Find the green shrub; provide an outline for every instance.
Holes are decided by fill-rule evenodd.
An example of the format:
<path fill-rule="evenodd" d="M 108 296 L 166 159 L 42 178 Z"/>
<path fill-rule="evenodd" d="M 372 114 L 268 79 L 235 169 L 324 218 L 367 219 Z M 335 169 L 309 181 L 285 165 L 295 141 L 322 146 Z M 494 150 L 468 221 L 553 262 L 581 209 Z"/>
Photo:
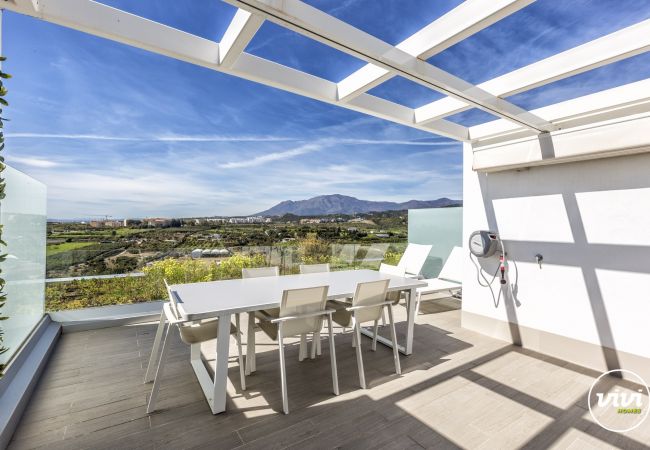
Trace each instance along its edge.
<path fill-rule="evenodd" d="M 401 252 L 388 251 L 384 256 L 383 262 L 387 264 L 393 265 L 397 265 L 399 262 L 403 254 L 403 251 Z"/>
<path fill-rule="evenodd" d="M 145 276 L 102 279 L 79 280 L 48 284 L 46 288 L 46 310 L 51 311 L 76 309 L 89 307 L 136 303 L 166 299 L 167 295 L 164 286 L 164 279 L 173 284 L 200 282 L 226 279 L 241 278 L 241 268 L 250 267 L 260 267 L 266 265 L 266 258 L 261 254 L 248 255 L 236 254 L 219 263 L 188 259 L 176 259 L 170 258 L 155 262 L 144 269 Z"/>
<path fill-rule="evenodd" d="M 317 233 L 309 233 L 306 237 L 298 241 L 298 253 L 301 261 L 305 264 L 326 263 L 331 261 L 330 250 L 330 246 L 327 241 L 319 239 Z"/>

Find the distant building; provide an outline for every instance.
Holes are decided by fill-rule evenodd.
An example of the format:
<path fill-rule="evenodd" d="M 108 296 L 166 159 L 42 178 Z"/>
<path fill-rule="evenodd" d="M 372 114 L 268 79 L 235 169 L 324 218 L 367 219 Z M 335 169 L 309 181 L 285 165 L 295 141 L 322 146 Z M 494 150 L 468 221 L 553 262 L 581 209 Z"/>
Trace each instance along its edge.
<path fill-rule="evenodd" d="M 89 222 L 89 226 L 93 228 L 102 228 L 106 227 L 111 228 L 118 228 L 122 226 L 123 226 L 123 222 L 118 220 L 93 220 Z"/>
<path fill-rule="evenodd" d="M 162 227 L 167 226 L 171 224 L 171 219 L 163 218 L 149 218 L 144 220 L 148 227 Z"/>
<path fill-rule="evenodd" d="M 265 218 L 261 216 L 252 216 L 248 217 L 232 217 L 228 219 L 228 223 L 235 224 L 259 223 L 263 223 L 265 222 Z"/>
<path fill-rule="evenodd" d="M 214 258 L 215 257 L 227 256 L 231 253 L 228 249 L 222 248 L 220 249 L 195 249 L 191 252 L 190 256 L 194 259 L 198 259 L 204 257 L 210 257 Z"/>

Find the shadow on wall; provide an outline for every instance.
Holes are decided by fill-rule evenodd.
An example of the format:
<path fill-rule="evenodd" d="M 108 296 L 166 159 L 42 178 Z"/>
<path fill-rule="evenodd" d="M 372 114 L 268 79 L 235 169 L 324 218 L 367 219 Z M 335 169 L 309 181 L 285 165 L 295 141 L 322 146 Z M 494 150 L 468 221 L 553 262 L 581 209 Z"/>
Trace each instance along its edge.
<path fill-rule="evenodd" d="M 492 173 L 478 173 L 483 204 L 490 229 L 498 231 L 503 240 L 507 254 L 509 280 L 501 294 L 509 322 L 512 342 L 522 345 L 517 309 L 527 301 L 518 298 L 519 286 L 519 269 L 516 263 L 535 263 L 534 254 L 543 253 L 544 265 L 569 266 L 562 274 L 573 268 L 580 269 L 592 316 L 571 317 L 577 326 L 595 327 L 605 363 L 609 370 L 621 368 L 615 336 L 621 338 L 620 325 L 613 331 L 610 314 L 634 307 L 634 300 L 621 295 L 621 304 L 617 303 L 617 311 L 607 311 L 603 290 L 603 279 L 599 280 L 598 271 L 616 271 L 607 286 L 611 289 L 620 288 L 632 289 L 635 296 L 641 296 L 648 288 L 640 284 L 631 286 L 625 274 L 650 274 L 650 238 L 644 235 L 650 230 L 650 213 L 647 206 L 650 195 L 650 154 L 637 155 Z M 494 258 L 480 261 L 487 273 L 494 273 L 498 263 Z M 556 309 L 548 314 L 548 321 L 570 311 L 570 304 L 566 311 Z M 527 278 L 542 294 L 550 287 Z M 552 153 L 553 143 L 545 140 L 545 147 Z M 559 276 L 556 283 L 561 284 L 571 280 Z M 634 313 L 648 315 L 646 302 L 644 309 Z M 569 302 L 581 300 L 568 296 L 562 301 Z M 532 290 L 526 288 L 527 298 Z"/>

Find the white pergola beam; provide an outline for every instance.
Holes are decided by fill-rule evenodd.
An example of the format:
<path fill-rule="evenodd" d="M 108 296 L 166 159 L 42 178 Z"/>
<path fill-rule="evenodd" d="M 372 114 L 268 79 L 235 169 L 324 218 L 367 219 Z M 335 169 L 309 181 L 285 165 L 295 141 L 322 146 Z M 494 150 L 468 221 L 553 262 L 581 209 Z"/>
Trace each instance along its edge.
<path fill-rule="evenodd" d="M 253 38 L 263 23 L 264 19 L 249 12 L 238 8 L 236 13 L 219 44 L 220 48 L 219 61 L 220 65 L 226 67 L 230 67 L 244 51 L 246 47 Z"/>
<path fill-rule="evenodd" d="M 307 36 L 315 40 L 402 76 L 427 87 L 455 97 L 474 106 L 498 116 L 540 132 L 554 130 L 553 125 L 523 109 L 491 94 L 457 77 L 411 55 L 342 21 L 298 0 L 288 2 L 281 0 L 225 0 L 229 3 L 263 16 L 268 20 Z"/>
<path fill-rule="evenodd" d="M 219 64 L 219 44 L 150 20 L 89 0 L 39 0 L 40 10 L 34 11 L 31 0 L 13 0 L 12 4 L 8 2 L 0 3 L 1 8 L 38 18 L 70 28 L 208 68 L 226 73 L 331 104 L 338 104 L 336 83 L 245 53 L 240 53 L 230 68 Z M 353 110 L 454 139 L 464 141 L 469 139 L 468 128 L 443 120 L 421 125 L 414 124 L 414 113 L 412 109 L 364 94 L 356 103 L 342 106 Z M 242 44 L 235 39 L 230 47 Z"/>
<path fill-rule="evenodd" d="M 38 0 L 38 10 L 34 9 L 32 0 L 13 0 L 9 2 L 1 2 L 1 8 L 35 17 L 70 28 L 144 49 L 167 56 L 205 66 L 216 64 L 219 59 L 219 47 L 218 43 L 176 29 L 96 2 L 87 0 Z"/>
<path fill-rule="evenodd" d="M 509 96 L 535 88 L 565 78 L 643 53 L 650 50 L 650 19 L 644 21 L 534 63 L 480 84 L 478 86 L 496 96 Z M 461 112 L 470 108 L 467 104 L 451 97 L 447 97 L 433 102 L 416 109 L 416 122 L 425 123 L 430 120 L 437 120 Z"/>
<path fill-rule="evenodd" d="M 418 129 L 434 133 L 457 140 L 465 141 L 469 139 L 468 128 L 446 120 L 436 121 L 430 124 L 416 125 L 414 121 L 414 113 L 413 109 L 367 94 L 357 97 L 355 101 L 343 104 L 338 101 L 336 91 L 336 83 L 282 65 L 244 52 L 232 67 L 225 72 L 253 81 L 328 103 L 340 106 L 366 114 Z"/>
<path fill-rule="evenodd" d="M 650 111 L 650 79 L 643 80 L 544 107 L 532 111 L 563 128 L 571 128 L 633 115 Z M 527 130 L 516 126 L 505 120 L 494 121 L 470 127 L 470 138 L 478 145 L 526 137 L 532 134 Z"/>
<path fill-rule="evenodd" d="M 427 59 L 436 54 L 441 52 L 472 35 L 530 4 L 535 0 L 467 0 L 399 44 L 396 47 L 412 56 L 422 59 Z M 376 86 L 393 77 L 394 73 L 371 64 L 367 64 L 338 83 L 338 94 L 340 100 L 346 101 Z"/>

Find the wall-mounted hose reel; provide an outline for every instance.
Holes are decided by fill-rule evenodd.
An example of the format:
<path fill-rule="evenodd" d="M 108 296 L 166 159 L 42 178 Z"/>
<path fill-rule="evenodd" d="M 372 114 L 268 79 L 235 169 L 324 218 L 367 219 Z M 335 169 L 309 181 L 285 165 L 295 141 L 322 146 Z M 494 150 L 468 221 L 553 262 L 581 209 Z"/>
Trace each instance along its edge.
<path fill-rule="evenodd" d="M 474 264 L 477 270 L 477 281 L 483 287 L 489 288 L 492 294 L 495 307 L 498 307 L 501 294 L 501 288 L 497 297 L 495 296 L 491 286 L 500 273 L 500 284 L 504 285 L 507 283 L 505 275 L 506 271 L 505 258 L 506 254 L 502 242 L 499 237 L 498 233 L 491 231 L 479 230 L 474 232 L 470 235 L 468 244 L 470 252 L 470 258 Z M 500 249 L 499 260 L 499 266 L 489 281 L 485 274 L 483 268 L 472 258 L 489 258 L 495 255 Z"/>

